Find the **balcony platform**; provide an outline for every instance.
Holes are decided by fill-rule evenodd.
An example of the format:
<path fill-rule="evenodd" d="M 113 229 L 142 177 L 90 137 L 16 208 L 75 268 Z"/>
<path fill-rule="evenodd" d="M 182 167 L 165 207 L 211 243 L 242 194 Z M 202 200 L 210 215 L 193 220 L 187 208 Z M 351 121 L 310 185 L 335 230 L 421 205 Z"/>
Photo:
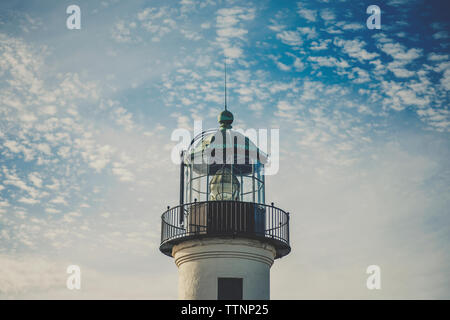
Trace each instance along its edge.
<path fill-rule="evenodd" d="M 254 239 L 272 245 L 276 251 L 276 258 L 280 258 L 288 254 L 291 250 L 289 242 L 289 213 L 272 205 L 268 205 L 250 202 L 234 201 L 206 201 L 189 203 L 170 208 L 162 214 L 162 222 L 160 251 L 171 257 L 173 246 L 182 242 L 195 239 L 224 237 L 229 238 L 245 238 Z"/>

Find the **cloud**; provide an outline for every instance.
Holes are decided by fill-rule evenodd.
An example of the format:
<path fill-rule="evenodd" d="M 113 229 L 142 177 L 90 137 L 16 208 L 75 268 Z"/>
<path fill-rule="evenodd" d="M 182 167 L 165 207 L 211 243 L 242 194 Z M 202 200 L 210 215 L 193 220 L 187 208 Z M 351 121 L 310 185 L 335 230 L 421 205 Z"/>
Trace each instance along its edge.
<path fill-rule="evenodd" d="M 235 37 L 237 38 L 244 39 L 244 37 L 248 32 L 247 30 L 238 28 L 222 28 L 217 30 L 217 33 L 219 37 L 227 38 L 231 38 Z"/>
<path fill-rule="evenodd" d="M 32 198 L 34 198 L 38 196 L 38 192 L 35 188 L 30 186 L 18 176 L 16 171 L 14 169 L 8 170 L 8 168 L 4 166 L 3 167 L 3 172 L 5 177 L 3 181 L 3 185 L 6 186 L 13 186 L 22 190 L 23 191 Z"/>
<path fill-rule="evenodd" d="M 279 101 L 279 102 L 277 105 L 277 113 L 276 111 L 275 115 L 282 118 L 292 119 L 290 118 L 295 117 L 295 108 L 286 101 Z"/>
<path fill-rule="evenodd" d="M 327 22 L 329 22 L 335 20 L 336 17 L 333 11 L 329 9 L 324 9 L 320 11 L 320 14 L 321 18 Z"/>
<path fill-rule="evenodd" d="M 190 40 L 198 40 L 201 38 L 199 34 L 194 31 L 189 31 L 183 28 L 178 28 L 177 21 L 184 11 L 183 7 L 178 10 L 174 8 L 170 8 L 166 6 L 160 7 L 148 7 L 139 11 L 130 18 L 126 20 L 121 20 L 114 24 L 114 26 L 111 32 L 112 39 L 120 43 L 139 43 L 148 36 L 144 33 L 149 33 L 151 42 L 159 42 L 169 34 L 176 30 L 180 30 L 180 33 Z"/>
<path fill-rule="evenodd" d="M 120 181 L 129 182 L 131 182 L 135 180 L 135 177 L 133 173 L 129 170 L 124 167 L 123 166 L 121 163 L 115 163 L 113 164 L 112 173 L 117 176 L 118 176 Z"/>
<path fill-rule="evenodd" d="M 41 188 L 42 186 L 42 179 L 40 177 L 39 173 L 33 172 L 35 173 L 31 173 L 28 175 L 28 179 L 38 188 Z"/>
<path fill-rule="evenodd" d="M 136 24 L 132 22 L 131 23 L 127 23 L 124 21 L 118 21 L 114 26 L 113 30 L 111 35 L 114 40 L 121 43 L 128 43 L 132 41 L 132 35 L 131 30 L 136 28 Z"/>
<path fill-rule="evenodd" d="M 308 21 L 313 22 L 315 22 L 316 21 L 317 11 L 313 10 L 307 9 L 299 2 L 298 4 L 297 2 L 297 11 L 299 15 Z"/>
<path fill-rule="evenodd" d="M 427 59 L 431 61 L 438 61 L 449 60 L 449 55 L 444 55 L 438 54 L 431 52 L 433 53 L 428 54 Z"/>
<path fill-rule="evenodd" d="M 352 70 L 355 76 L 355 79 L 353 79 L 353 82 L 358 83 L 364 83 L 370 81 L 370 77 L 368 72 L 360 68 L 356 67 L 352 69 Z"/>
<path fill-rule="evenodd" d="M 308 60 L 316 63 L 320 66 L 330 67 L 347 68 L 350 66 L 345 60 L 341 59 L 337 59 L 333 57 L 323 56 L 310 56 L 309 58 L 308 56 Z"/>
<path fill-rule="evenodd" d="M 279 32 L 285 29 L 286 27 L 285 25 L 281 24 L 276 20 L 275 19 L 271 19 L 270 22 L 271 24 L 267 27 L 271 30 L 277 32 Z"/>
<path fill-rule="evenodd" d="M 410 2 L 409 0 L 391 0 L 387 2 L 388 5 L 398 7 L 398 6 L 402 7 Z"/>
<path fill-rule="evenodd" d="M 363 41 L 357 40 L 358 39 L 352 40 L 346 40 L 338 38 L 335 38 L 334 43 L 337 46 L 342 48 L 343 52 L 344 52 L 351 57 L 354 58 L 358 59 L 360 62 L 364 62 L 366 60 L 371 60 L 379 56 L 377 53 L 371 53 L 367 52 L 363 47 L 367 44 Z"/>
<path fill-rule="evenodd" d="M 440 82 L 444 89 L 448 91 L 450 90 L 450 69 L 446 69 L 444 73 L 442 78 L 441 78 Z"/>
<path fill-rule="evenodd" d="M 285 64 L 280 61 L 280 57 L 279 56 L 269 55 L 268 57 L 273 60 L 278 68 L 282 71 L 290 71 L 291 69 L 291 67 Z"/>
<path fill-rule="evenodd" d="M 444 39 L 450 38 L 449 37 L 448 32 L 446 31 L 440 31 L 438 32 L 433 34 L 432 37 L 437 40 Z"/>
<path fill-rule="evenodd" d="M 429 107 L 430 108 L 421 109 L 417 111 L 417 114 L 427 122 L 431 124 L 431 126 L 435 127 L 437 130 L 442 131 L 448 130 L 449 127 L 450 129 L 450 113 L 448 110 Z"/>
<path fill-rule="evenodd" d="M 294 59 L 294 64 L 293 64 L 296 70 L 298 71 L 302 71 L 305 67 L 305 65 L 300 58 L 296 57 Z"/>
<path fill-rule="evenodd" d="M 423 74 L 419 76 L 419 80 L 413 80 L 400 82 L 388 81 L 382 81 L 382 87 L 383 93 L 387 96 L 383 101 L 383 105 L 387 108 L 391 108 L 398 111 L 402 111 L 406 108 L 410 108 L 415 111 L 421 120 L 435 130 L 444 132 L 449 130 L 449 113 L 444 109 L 440 109 L 440 101 L 435 98 L 439 95 L 435 91 L 439 92 L 439 87 L 432 87 L 429 79 Z M 431 107 L 434 103 L 435 107 Z"/>
<path fill-rule="evenodd" d="M 414 76 L 415 74 L 413 71 L 406 69 L 406 65 L 411 64 L 415 60 L 422 56 L 422 49 L 412 48 L 408 49 L 403 45 L 399 43 L 395 43 L 388 39 L 384 39 L 383 41 L 378 44 L 378 46 L 382 51 L 391 56 L 394 60 L 387 64 L 387 69 L 391 71 L 396 77 L 401 78 L 408 78 Z"/>
<path fill-rule="evenodd" d="M 277 61 L 276 64 L 279 69 L 283 71 L 289 71 L 292 69 L 289 66 L 279 61 Z"/>
<path fill-rule="evenodd" d="M 404 67 L 404 63 L 396 61 L 395 61 L 388 64 L 387 69 L 391 71 L 396 77 L 401 78 L 407 78 L 411 77 L 415 75 L 415 72 L 408 70 L 405 68 Z"/>
<path fill-rule="evenodd" d="M 194 31 L 184 30 L 186 29 L 181 29 L 180 32 L 184 35 L 186 39 L 191 40 L 198 41 L 202 39 L 202 36 L 198 33 Z"/>
<path fill-rule="evenodd" d="M 307 39 L 312 39 L 317 38 L 318 35 L 314 27 L 310 28 L 311 27 L 299 27 L 298 29 L 301 33 L 306 35 L 307 37 Z"/>
<path fill-rule="evenodd" d="M 336 26 L 340 27 L 342 30 L 355 31 L 361 30 L 365 28 L 364 24 L 352 22 L 346 22 L 342 21 L 337 23 L 336 22 Z"/>
<path fill-rule="evenodd" d="M 244 27 L 245 22 L 253 20 L 255 17 L 255 11 L 253 8 L 235 7 L 230 8 L 222 8 L 217 11 L 216 22 L 217 43 L 222 47 L 226 56 L 233 59 L 239 58 L 243 56 L 242 41 L 245 40 L 245 36 L 248 32 Z"/>
<path fill-rule="evenodd" d="M 326 39 L 324 40 L 319 40 L 319 42 L 317 42 L 313 41 L 311 44 L 310 49 L 315 51 L 324 50 L 328 49 L 328 46 L 331 41 L 331 39 Z"/>
<path fill-rule="evenodd" d="M 382 51 L 391 56 L 396 60 L 400 60 L 404 62 L 404 63 L 408 63 L 418 58 L 422 55 L 422 51 L 421 49 L 411 48 L 407 50 L 404 46 L 399 43 L 395 43 L 390 42 L 379 45 L 379 46 Z"/>
<path fill-rule="evenodd" d="M 277 33 L 276 37 L 282 41 L 284 43 L 290 46 L 298 46 L 302 44 L 303 43 L 302 39 L 300 35 L 297 31 L 283 31 L 279 33 Z"/>

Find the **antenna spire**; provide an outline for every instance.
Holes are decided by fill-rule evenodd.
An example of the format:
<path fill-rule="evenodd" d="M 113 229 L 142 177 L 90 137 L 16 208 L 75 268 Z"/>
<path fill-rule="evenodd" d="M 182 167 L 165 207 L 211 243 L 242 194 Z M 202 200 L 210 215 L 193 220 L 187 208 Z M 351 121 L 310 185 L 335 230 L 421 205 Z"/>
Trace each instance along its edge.
<path fill-rule="evenodd" d="M 231 129 L 233 127 L 231 125 L 234 119 L 233 114 L 229 111 L 227 109 L 227 85 L 226 64 L 226 58 L 225 56 L 224 67 L 224 75 L 225 73 L 224 82 L 224 91 L 225 95 L 224 100 L 224 110 L 220 113 L 218 117 L 218 121 L 220 124 L 220 130 L 221 130 Z"/>
<path fill-rule="evenodd" d="M 226 58 L 225 56 L 224 67 L 224 71 L 225 75 L 224 80 L 224 89 L 225 93 L 224 102 L 225 110 L 227 110 L 227 75 L 226 70 L 227 72 L 226 65 Z"/>

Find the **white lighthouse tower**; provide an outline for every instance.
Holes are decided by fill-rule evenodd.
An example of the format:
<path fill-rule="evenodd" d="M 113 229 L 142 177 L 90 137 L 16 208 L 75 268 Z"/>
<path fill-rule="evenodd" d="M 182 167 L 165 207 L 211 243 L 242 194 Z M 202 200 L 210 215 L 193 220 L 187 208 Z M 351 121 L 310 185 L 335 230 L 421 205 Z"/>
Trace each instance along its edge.
<path fill-rule="evenodd" d="M 161 252 L 173 258 L 178 268 L 179 278 L 178 293 L 180 299 L 236 300 L 249 299 L 270 299 L 270 269 L 275 259 L 283 257 L 290 252 L 289 237 L 289 214 L 271 204 L 265 204 L 265 186 L 264 165 L 268 159 L 267 155 L 258 149 L 252 141 L 240 133 L 231 129 L 233 114 L 225 108 L 221 113 L 218 118 L 221 128 L 204 131 L 193 139 L 188 149 L 183 152 L 180 171 L 180 204 L 165 211 L 162 216 Z"/>

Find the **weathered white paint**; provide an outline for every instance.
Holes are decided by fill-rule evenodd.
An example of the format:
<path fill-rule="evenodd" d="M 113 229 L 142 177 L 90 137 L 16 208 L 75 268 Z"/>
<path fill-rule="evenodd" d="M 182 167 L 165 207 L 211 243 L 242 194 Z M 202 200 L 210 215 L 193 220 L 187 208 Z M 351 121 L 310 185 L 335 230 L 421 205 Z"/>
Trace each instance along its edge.
<path fill-rule="evenodd" d="M 180 299 L 198 299 L 213 300 L 217 299 L 218 289 L 218 277 L 230 277 L 243 278 L 243 299 L 259 299 L 263 300 L 270 299 L 270 268 L 273 263 L 276 252 L 273 246 L 256 240 L 237 238 L 233 239 L 227 238 L 207 238 L 187 241 L 173 247 L 172 254 L 178 267 L 179 279 L 178 290 Z"/>

